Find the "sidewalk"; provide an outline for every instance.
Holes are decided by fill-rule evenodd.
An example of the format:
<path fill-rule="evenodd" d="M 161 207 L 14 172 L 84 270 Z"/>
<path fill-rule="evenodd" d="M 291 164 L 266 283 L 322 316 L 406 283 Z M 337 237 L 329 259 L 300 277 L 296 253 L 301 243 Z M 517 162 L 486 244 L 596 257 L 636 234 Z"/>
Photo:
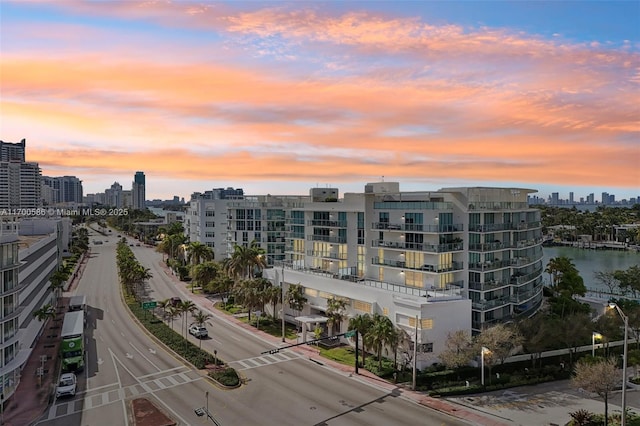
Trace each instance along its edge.
<path fill-rule="evenodd" d="M 54 388 L 57 382 L 58 370 L 58 358 L 60 342 L 60 334 L 64 315 L 69 298 L 62 297 L 59 302 L 56 317 L 47 321 L 42 332 L 35 342 L 31 353 L 21 372 L 20 382 L 14 394 L 7 400 L 4 412 L 4 425 L 17 426 L 26 426 L 31 424 L 43 414 L 53 398 Z M 38 369 L 44 365 L 44 374 L 41 379 L 37 374 Z"/>
<path fill-rule="evenodd" d="M 506 421 L 500 421 L 497 416 L 485 415 L 473 409 L 441 399 L 431 397 L 423 393 L 411 390 L 405 387 L 391 383 L 362 368 L 359 369 L 359 375 L 355 374 L 353 366 L 349 366 L 321 357 L 318 349 L 312 346 L 303 345 L 290 349 L 305 356 L 316 363 L 320 364 L 378 388 L 398 394 L 417 403 L 468 422 L 473 425 L 484 426 L 506 426 L 513 423 Z M 186 288 L 187 283 L 181 281 L 172 273 L 165 263 L 161 262 L 162 269 L 166 274 L 182 292 L 183 297 L 187 297 L 200 305 L 205 307 L 216 315 L 221 316 L 239 327 L 249 331 L 265 341 L 269 341 L 276 345 L 293 344 L 297 343 L 295 339 L 287 339 L 284 344 L 280 337 L 275 337 L 248 324 L 231 315 L 224 314 L 212 307 L 212 301 L 205 295 L 201 293 L 192 293 Z"/>

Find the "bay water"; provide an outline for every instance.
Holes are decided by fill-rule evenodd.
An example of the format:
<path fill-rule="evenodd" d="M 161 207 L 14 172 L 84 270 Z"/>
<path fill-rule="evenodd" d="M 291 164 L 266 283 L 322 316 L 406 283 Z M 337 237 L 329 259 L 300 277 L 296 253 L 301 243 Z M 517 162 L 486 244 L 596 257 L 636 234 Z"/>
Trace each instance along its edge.
<path fill-rule="evenodd" d="M 553 247 L 543 247 L 543 268 L 546 268 L 550 259 L 563 256 L 570 258 L 584 281 L 585 286 L 590 290 L 608 290 L 607 287 L 595 280 L 594 273 L 599 271 L 604 272 L 619 270 L 625 270 L 632 266 L 640 266 L 640 252 L 627 250 L 602 250 L 584 249 L 561 246 L 555 246 Z M 544 272 L 543 276 L 546 285 L 549 283 L 549 275 Z"/>

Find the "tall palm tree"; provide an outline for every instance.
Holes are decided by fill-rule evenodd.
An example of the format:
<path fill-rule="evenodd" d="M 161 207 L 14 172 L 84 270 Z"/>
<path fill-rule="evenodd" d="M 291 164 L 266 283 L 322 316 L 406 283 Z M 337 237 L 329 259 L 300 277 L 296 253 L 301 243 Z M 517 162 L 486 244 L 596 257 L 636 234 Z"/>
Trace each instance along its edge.
<path fill-rule="evenodd" d="M 350 330 L 357 330 L 359 337 L 362 342 L 362 366 L 365 366 L 366 346 L 367 341 L 366 337 L 372 325 L 372 319 L 369 314 L 365 313 L 366 314 L 360 314 L 354 317 L 349 319 L 349 324 L 348 326 Z"/>
<path fill-rule="evenodd" d="M 300 314 L 308 300 L 305 296 L 305 290 L 303 286 L 299 283 L 297 284 L 290 284 L 287 289 L 285 297 L 285 301 L 291 309 L 295 311 L 300 315 Z"/>
<path fill-rule="evenodd" d="M 183 329 L 184 333 L 183 336 L 185 340 L 187 339 L 186 335 L 187 327 L 187 323 L 186 321 L 188 313 L 192 313 L 196 308 L 196 306 L 193 302 L 189 300 L 185 300 L 178 304 L 177 307 L 178 310 L 181 314 L 183 318 Z"/>
<path fill-rule="evenodd" d="M 276 313 L 277 306 L 280 302 L 282 298 L 282 288 L 279 286 L 270 286 L 265 289 L 264 294 L 266 302 L 272 304 L 273 312 L 273 316 L 274 320 L 277 318 Z M 284 309 L 281 314 L 284 315 Z"/>
<path fill-rule="evenodd" d="M 180 310 L 176 307 L 172 305 L 170 305 L 166 310 L 169 321 L 170 319 L 171 324 L 171 328 L 173 331 L 173 323 L 174 319 L 178 318 L 181 314 Z"/>
<path fill-rule="evenodd" d="M 262 271 L 267 265 L 265 256 L 265 251 L 256 240 L 253 240 L 249 246 L 235 245 L 231 259 L 226 266 L 228 271 L 231 276 L 249 279 L 255 278 L 255 270 Z"/>
<path fill-rule="evenodd" d="M 159 309 L 160 307 L 163 322 L 168 319 L 168 309 L 171 305 L 171 303 L 170 299 L 165 299 L 157 302 L 157 305 Z"/>
<path fill-rule="evenodd" d="M 58 269 L 53 272 L 49 278 L 50 285 L 49 289 L 53 291 L 54 295 L 55 305 L 57 307 L 60 296 L 61 296 L 62 290 L 67 279 L 67 275 L 62 269 Z"/>
<path fill-rule="evenodd" d="M 332 297 L 327 300 L 327 305 L 326 314 L 328 318 L 327 323 L 329 327 L 329 335 L 332 336 L 335 329 L 339 334 L 340 330 L 340 326 L 346 315 L 346 300 Z"/>
<path fill-rule="evenodd" d="M 394 325 L 388 317 L 376 313 L 373 317 L 371 329 L 367 335 L 370 344 L 375 348 L 380 370 L 382 369 L 382 350 L 384 346 L 388 344 L 394 331 Z"/>
<path fill-rule="evenodd" d="M 234 285 L 234 293 L 236 301 L 247 308 L 248 312 L 248 321 L 251 322 L 251 313 L 253 309 L 259 307 L 262 299 L 260 293 L 256 280 L 243 280 Z"/>
<path fill-rule="evenodd" d="M 187 247 L 187 252 L 190 263 L 194 266 L 198 265 L 203 261 L 213 260 L 213 251 L 206 245 L 198 241 L 194 241 L 189 243 Z"/>
<path fill-rule="evenodd" d="M 208 313 L 203 312 L 200 308 L 197 312 L 193 313 L 192 314 L 193 319 L 195 324 L 199 326 L 203 326 L 205 322 L 212 318 L 212 315 Z M 202 342 L 202 339 L 199 339 L 199 344 L 201 349 Z"/>

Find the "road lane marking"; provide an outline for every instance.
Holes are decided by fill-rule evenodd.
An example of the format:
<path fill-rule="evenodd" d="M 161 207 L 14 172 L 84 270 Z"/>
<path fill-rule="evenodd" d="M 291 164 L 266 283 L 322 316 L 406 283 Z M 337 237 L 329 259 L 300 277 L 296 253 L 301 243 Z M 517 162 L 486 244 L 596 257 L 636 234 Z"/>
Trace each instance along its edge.
<path fill-rule="evenodd" d="M 146 360 L 155 368 L 159 371 L 161 370 L 159 367 L 148 358 L 146 357 L 144 353 L 140 351 L 137 347 L 130 342 L 128 343 Z"/>
<path fill-rule="evenodd" d="M 230 361 L 229 364 L 239 364 L 244 368 L 238 368 L 238 370 L 245 370 L 262 367 L 279 363 L 284 362 L 290 361 L 303 358 L 295 354 L 291 353 L 287 354 L 282 353 L 272 354 L 256 357 L 249 358 L 241 360 Z"/>
<path fill-rule="evenodd" d="M 116 361 L 117 359 L 115 355 L 111 350 L 112 349 L 108 348 L 110 354 L 113 362 L 117 380 L 119 387 L 122 387 L 122 384 L 117 365 L 116 366 Z M 128 426 L 129 424 L 128 416 L 127 411 L 126 404 L 124 399 L 121 399 L 122 403 L 124 422 L 125 426 Z"/>
<path fill-rule="evenodd" d="M 187 369 L 187 367 L 183 366 L 177 366 L 179 367 L 174 367 L 170 369 L 163 370 L 158 372 L 151 373 L 141 376 L 137 377 L 140 379 L 144 379 L 161 374 L 165 374 L 170 372 L 179 370 L 183 369 Z"/>

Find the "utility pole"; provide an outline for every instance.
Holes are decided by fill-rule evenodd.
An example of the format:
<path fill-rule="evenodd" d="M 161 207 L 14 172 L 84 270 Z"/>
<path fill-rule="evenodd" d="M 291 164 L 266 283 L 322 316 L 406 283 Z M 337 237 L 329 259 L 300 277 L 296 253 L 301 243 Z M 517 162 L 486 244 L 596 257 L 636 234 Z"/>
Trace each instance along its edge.
<path fill-rule="evenodd" d="M 415 332 L 414 339 L 413 358 L 413 362 L 412 383 L 412 390 L 416 391 L 416 378 L 417 356 L 418 334 L 418 317 L 416 314 L 415 321 Z"/>

